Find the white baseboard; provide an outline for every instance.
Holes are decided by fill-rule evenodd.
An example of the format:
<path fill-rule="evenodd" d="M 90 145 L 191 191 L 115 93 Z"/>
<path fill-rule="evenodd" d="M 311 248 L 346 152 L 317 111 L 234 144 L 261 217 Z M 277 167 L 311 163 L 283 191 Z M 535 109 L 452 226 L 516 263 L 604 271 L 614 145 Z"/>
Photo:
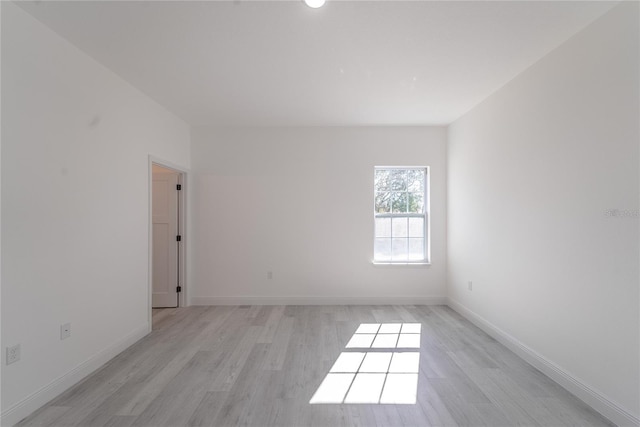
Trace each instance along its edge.
<path fill-rule="evenodd" d="M 491 336 L 546 375 L 618 426 L 640 426 L 640 419 L 618 405 L 593 388 L 587 385 L 515 338 L 494 325 L 482 317 L 453 299 L 449 298 L 447 305 Z"/>
<path fill-rule="evenodd" d="M 91 357 L 70 371 L 41 388 L 6 410 L 1 413 L 0 420 L 0 426 L 12 426 L 20 421 L 74 385 L 99 368 L 111 359 L 148 334 L 151 330 L 149 324 L 136 329 L 125 337 Z"/>
<path fill-rule="evenodd" d="M 331 297 L 309 296 L 290 296 L 280 297 L 258 296 L 227 296 L 223 297 L 195 297 L 191 298 L 191 305 L 213 306 L 218 305 L 445 305 L 447 300 L 446 297 L 403 296 L 381 297 Z"/>

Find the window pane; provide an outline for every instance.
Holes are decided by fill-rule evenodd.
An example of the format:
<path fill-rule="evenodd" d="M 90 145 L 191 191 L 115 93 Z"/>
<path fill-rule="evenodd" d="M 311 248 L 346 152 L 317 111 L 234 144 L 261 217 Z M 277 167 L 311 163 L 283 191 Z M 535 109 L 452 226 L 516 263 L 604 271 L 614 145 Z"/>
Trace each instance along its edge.
<path fill-rule="evenodd" d="M 391 239 L 387 238 L 376 238 L 374 245 L 374 259 L 378 261 L 391 261 Z"/>
<path fill-rule="evenodd" d="M 408 261 L 408 239 L 404 238 L 392 238 L 392 254 L 391 258 L 395 261 Z"/>
<path fill-rule="evenodd" d="M 424 183 L 425 175 L 424 170 L 420 169 L 411 169 L 407 171 L 407 179 L 408 183 L 407 187 L 408 191 L 415 192 L 424 192 Z"/>
<path fill-rule="evenodd" d="M 424 218 L 409 218 L 409 234 L 408 232 L 409 237 L 424 237 Z"/>
<path fill-rule="evenodd" d="M 424 213 L 424 197 L 422 193 L 408 193 L 408 212 L 415 213 Z"/>
<path fill-rule="evenodd" d="M 408 218 L 393 218 L 392 227 L 392 233 L 393 237 L 408 237 Z"/>
<path fill-rule="evenodd" d="M 413 261 L 424 260 L 425 256 L 424 251 L 424 238 L 409 238 L 409 259 Z"/>
<path fill-rule="evenodd" d="M 375 218 L 375 237 L 391 237 L 391 218 Z"/>
<path fill-rule="evenodd" d="M 396 170 L 389 170 L 390 176 L 390 180 L 391 190 L 396 191 L 406 191 L 407 189 L 406 174 L 406 170 L 400 169 Z"/>
<path fill-rule="evenodd" d="M 383 169 L 377 169 L 375 172 L 375 187 L 376 191 L 386 191 L 390 190 L 390 171 Z"/>
<path fill-rule="evenodd" d="M 407 213 L 407 193 L 397 193 L 393 192 L 395 193 L 391 193 L 392 208 L 392 212 L 397 213 Z"/>
<path fill-rule="evenodd" d="M 386 192 L 377 192 L 375 200 L 375 213 L 387 213 L 391 212 L 390 203 L 390 193 Z"/>

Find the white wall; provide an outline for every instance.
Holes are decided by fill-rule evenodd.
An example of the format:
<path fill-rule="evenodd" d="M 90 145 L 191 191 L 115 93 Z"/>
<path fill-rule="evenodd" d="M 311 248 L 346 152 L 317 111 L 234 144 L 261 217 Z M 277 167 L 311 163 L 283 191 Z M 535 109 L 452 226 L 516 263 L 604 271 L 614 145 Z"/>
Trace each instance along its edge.
<path fill-rule="evenodd" d="M 188 167 L 190 138 L 188 125 L 168 112 L 9 2 L 2 3 L 2 347 L 21 343 L 22 360 L 9 366 L 2 365 L 2 394 L 3 426 L 17 420 L 122 348 L 148 331 L 148 175 L 148 156 L 152 155 Z M 72 337 L 61 342 L 59 328 L 65 321 L 72 324 Z"/>
<path fill-rule="evenodd" d="M 638 239 L 639 177 L 638 153 L 639 133 L 638 2 L 620 5 L 558 48 L 453 124 L 449 128 L 448 171 L 448 292 L 453 306 L 511 337 L 589 388 L 587 395 L 594 392 L 635 417 L 639 416 L 639 243 Z M 605 211 L 615 208 L 632 217 L 607 216 Z M 467 291 L 467 281 L 473 281 L 473 291 Z"/>
<path fill-rule="evenodd" d="M 259 303 L 329 303 L 392 302 L 419 303 L 444 301 L 446 258 L 446 129 L 442 127 L 422 128 L 278 128 L 218 130 L 204 127 L 192 129 L 193 213 L 193 263 L 191 299 L 194 304 Z M 425 165 L 431 167 L 432 264 L 427 267 L 382 267 L 373 265 L 373 174 L 375 165 Z M 273 279 L 267 279 L 267 271 L 273 271 Z"/>
<path fill-rule="evenodd" d="M 2 224 L 1 215 L 2 210 L 1 207 L 1 187 L 1 163 L 2 131 L 1 133 L 2 126 L 1 101 L 0 103 L 0 243 L 1 241 L 1 222 Z M 2 290 L 1 280 L 2 276 L 1 249 L 1 243 L 0 245 L 0 332 L 2 327 L 2 307 L 1 300 L 2 302 L 1 294 L 2 296 L 1 288 Z M 1 388 L 2 380 L 2 371 L 0 368 L 0 421 L 1 423 L 2 403 L 2 386 Z M 2 7 L 0 7 L 0 47 L 2 44 L 1 30 L 2 12 Z M 1 47 L 0 49 L 0 81 L 1 83 L 2 66 L 2 62 Z M 0 101 L 2 98 L 1 94 L 2 88 L 0 83 Z M 0 351 L 2 351 L 1 341 L 0 343 Z M 1 362 L 1 356 L 0 359 Z"/>

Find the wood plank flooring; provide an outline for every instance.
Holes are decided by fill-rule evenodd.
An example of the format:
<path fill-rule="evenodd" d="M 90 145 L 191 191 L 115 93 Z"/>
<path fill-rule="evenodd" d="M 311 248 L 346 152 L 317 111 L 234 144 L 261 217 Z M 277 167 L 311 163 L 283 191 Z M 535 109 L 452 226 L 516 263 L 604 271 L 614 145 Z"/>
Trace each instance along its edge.
<path fill-rule="evenodd" d="M 85 379 L 21 422 L 19 426 L 145 427 L 228 426 L 611 426 L 607 420 L 449 308 L 441 306 L 219 306 L 153 310 L 153 332 Z M 373 404 L 330 404 L 310 405 L 309 401 L 360 323 L 418 323 L 422 324 L 417 403 L 410 405 Z"/>

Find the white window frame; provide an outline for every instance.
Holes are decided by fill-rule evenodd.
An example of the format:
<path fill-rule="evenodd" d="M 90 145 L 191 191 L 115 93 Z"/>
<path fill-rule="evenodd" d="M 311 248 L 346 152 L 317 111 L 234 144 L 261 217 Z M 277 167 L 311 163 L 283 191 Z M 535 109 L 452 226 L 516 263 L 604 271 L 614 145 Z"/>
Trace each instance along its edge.
<path fill-rule="evenodd" d="M 376 265 L 430 265 L 430 176 L 429 166 L 374 166 L 374 173 L 373 198 L 373 208 L 374 212 L 373 221 L 373 246 L 374 250 L 372 263 Z M 377 170 L 407 170 L 410 169 L 420 169 L 424 171 L 425 177 L 423 192 L 424 204 L 424 213 L 378 213 L 375 209 L 375 204 L 377 189 L 375 183 L 375 175 Z M 424 239 L 424 259 L 420 260 L 375 260 L 376 218 L 409 218 L 416 217 L 424 219 L 423 235 Z"/>

